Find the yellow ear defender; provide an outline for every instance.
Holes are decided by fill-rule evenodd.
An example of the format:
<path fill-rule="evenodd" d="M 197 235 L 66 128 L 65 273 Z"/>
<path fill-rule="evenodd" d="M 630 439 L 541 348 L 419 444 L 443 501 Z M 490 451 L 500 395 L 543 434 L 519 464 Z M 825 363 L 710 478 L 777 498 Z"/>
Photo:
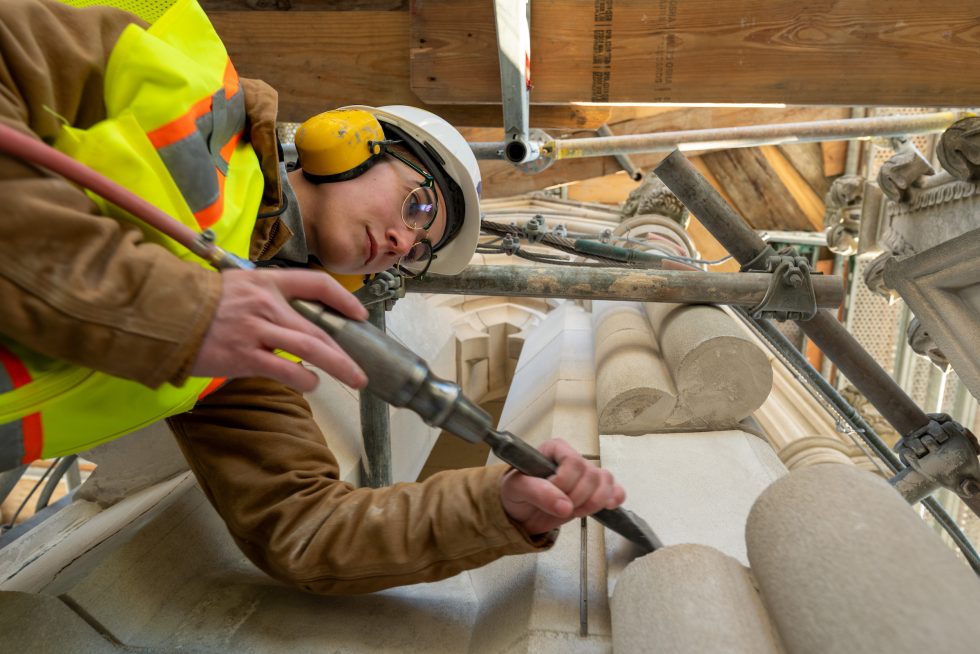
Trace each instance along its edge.
<path fill-rule="evenodd" d="M 339 109 L 322 113 L 309 118 L 297 129 L 295 140 L 300 166 L 308 179 L 315 183 L 342 181 L 357 177 L 373 165 L 384 152 L 384 133 L 380 123 L 372 114 L 360 109 Z"/>

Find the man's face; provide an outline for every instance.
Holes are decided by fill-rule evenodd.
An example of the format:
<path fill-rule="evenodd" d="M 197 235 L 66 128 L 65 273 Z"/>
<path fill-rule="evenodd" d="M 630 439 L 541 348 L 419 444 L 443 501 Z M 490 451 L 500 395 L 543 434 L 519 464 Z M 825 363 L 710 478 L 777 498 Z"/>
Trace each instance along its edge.
<path fill-rule="evenodd" d="M 402 207 L 407 196 L 423 182 L 422 177 L 408 166 L 388 155 L 357 178 L 348 181 L 323 184 L 315 187 L 315 207 L 301 207 L 308 234 L 308 245 L 327 270 L 342 274 L 361 274 L 381 272 L 393 266 L 421 239 L 426 238 L 434 245 L 441 237 L 446 225 L 446 214 L 443 196 L 438 189 L 439 207 L 435 220 L 428 230 L 412 229 L 402 220 Z"/>

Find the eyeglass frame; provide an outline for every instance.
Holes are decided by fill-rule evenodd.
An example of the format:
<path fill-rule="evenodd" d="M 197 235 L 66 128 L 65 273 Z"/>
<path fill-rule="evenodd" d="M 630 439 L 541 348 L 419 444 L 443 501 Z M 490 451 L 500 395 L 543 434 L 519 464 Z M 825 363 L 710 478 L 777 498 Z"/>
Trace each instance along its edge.
<path fill-rule="evenodd" d="M 439 200 L 434 177 L 424 169 L 414 163 L 404 156 L 389 148 L 388 145 L 397 141 L 372 141 L 368 145 L 373 148 L 377 143 L 381 148 L 381 155 L 388 154 L 404 164 L 423 177 L 423 182 L 406 196 L 403 205 L 417 188 L 426 188 L 432 191 L 436 206 L 436 210 L 426 224 L 420 227 L 410 225 L 406 220 L 403 211 L 401 216 L 404 224 L 411 229 L 426 232 L 435 221 L 438 214 Z M 425 274 L 436 256 L 434 252 L 432 243 L 428 238 L 427 236 L 412 244 L 412 249 L 417 245 L 424 244 L 428 247 L 430 254 L 425 266 L 420 272 L 414 272 L 401 265 L 403 256 L 396 263 L 397 268 L 411 277 L 419 277 Z"/>

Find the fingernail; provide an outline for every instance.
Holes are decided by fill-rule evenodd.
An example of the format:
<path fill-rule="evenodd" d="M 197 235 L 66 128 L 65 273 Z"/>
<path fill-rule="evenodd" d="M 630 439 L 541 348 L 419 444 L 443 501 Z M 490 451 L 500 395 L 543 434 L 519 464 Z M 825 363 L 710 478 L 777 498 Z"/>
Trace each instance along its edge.
<path fill-rule="evenodd" d="M 553 505 L 555 514 L 562 515 L 568 512 L 572 508 L 569 500 L 563 499 L 559 499 Z"/>

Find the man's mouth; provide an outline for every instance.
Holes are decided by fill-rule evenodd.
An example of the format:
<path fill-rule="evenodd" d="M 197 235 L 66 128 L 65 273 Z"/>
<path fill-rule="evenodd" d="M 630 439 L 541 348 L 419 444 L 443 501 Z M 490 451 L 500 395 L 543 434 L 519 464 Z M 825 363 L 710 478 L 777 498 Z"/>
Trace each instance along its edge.
<path fill-rule="evenodd" d="M 367 255 L 365 262 L 365 266 L 369 265 L 370 263 L 375 257 L 377 253 L 377 245 L 368 228 L 365 228 L 367 239 L 366 251 Z"/>

